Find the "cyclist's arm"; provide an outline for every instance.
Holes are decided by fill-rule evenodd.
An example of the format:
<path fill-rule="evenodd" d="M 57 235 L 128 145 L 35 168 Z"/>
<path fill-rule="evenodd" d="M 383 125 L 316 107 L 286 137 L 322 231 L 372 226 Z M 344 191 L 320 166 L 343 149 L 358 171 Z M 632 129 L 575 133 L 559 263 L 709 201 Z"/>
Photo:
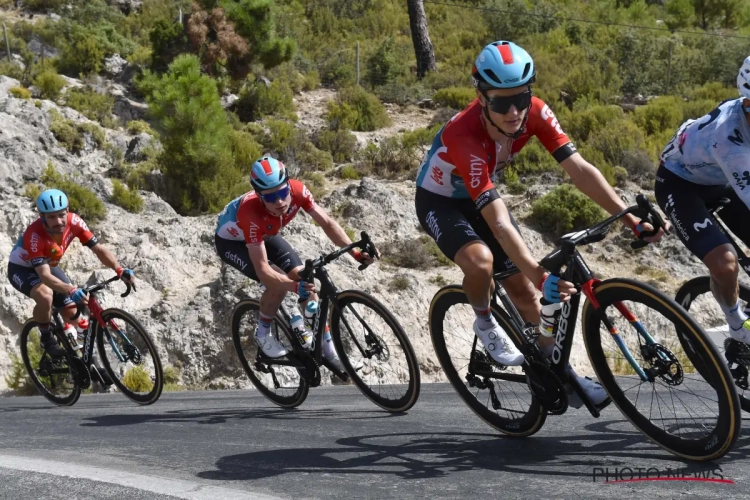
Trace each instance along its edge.
<path fill-rule="evenodd" d="M 511 222 L 509 213 L 506 206 L 493 186 L 492 191 L 484 192 L 479 198 L 487 196 L 493 197 L 492 192 L 495 198 L 481 209 L 481 213 L 496 238 L 510 259 L 529 280 L 535 285 L 541 282 L 546 271 L 534 258 L 519 233 Z"/>
<path fill-rule="evenodd" d="M 570 176 L 573 182 L 578 189 L 610 214 L 614 215 L 626 209 L 627 205 L 620 199 L 598 169 L 589 163 L 578 153 L 574 153 L 559 164 Z M 625 217 L 622 220 L 628 227 L 633 228 L 639 222 L 637 218 L 630 214 Z"/>
<path fill-rule="evenodd" d="M 120 267 L 116 258 L 113 253 L 101 244 L 98 243 L 90 247 L 92 251 L 103 265 L 111 269 L 116 271 Z"/>
<path fill-rule="evenodd" d="M 298 283 L 290 279 L 285 275 L 274 270 L 269 264 L 265 244 L 261 241 L 259 244 L 247 244 L 249 256 L 255 271 L 259 279 L 266 287 L 276 289 L 282 289 L 289 292 L 297 292 Z"/>
<path fill-rule="evenodd" d="M 337 221 L 329 216 L 322 207 L 316 205 L 314 209 L 309 212 L 309 214 L 318 225 L 323 229 L 325 233 L 332 242 L 339 247 L 343 247 L 353 243 L 342 227 L 337 222 Z"/>
<path fill-rule="evenodd" d="M 69 295 L 70 291 L 76 288 L 75 286 L 69 283 L 66 283 L 53 275 L 48 264 L 42 264 L 35 267 L 34 270 L 42 281 L 42 283 L 50 288 L 54 291 L 62 294 Z"/>
<path fill-rule="evenodd" d="M 743 203 L 750 208 L 750 177 L 747 176 L 750 169 L 750 148 L 744 143 L 740 146 L 735 145 L 726 140 L 719 142 L 719 148 L 714 152 L 714 157 L 726 176 L 728 182 Z"/>

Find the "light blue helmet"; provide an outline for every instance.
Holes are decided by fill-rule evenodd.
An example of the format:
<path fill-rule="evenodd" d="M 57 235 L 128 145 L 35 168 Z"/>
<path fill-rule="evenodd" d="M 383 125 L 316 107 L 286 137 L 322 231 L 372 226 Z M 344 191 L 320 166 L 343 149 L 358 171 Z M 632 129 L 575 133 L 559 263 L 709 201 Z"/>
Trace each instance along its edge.
<path fill-rule="evenodd" d="M 69 203 L 68 198 L 62 191 L 55 189 L 50 189 L 43 192 L 38 196 L 36 204 L 40 213 L 50 213 L 59 211 L 68 208 Z"/>
<path fill-rule="evenodd" d="M 285 165 L 276 159 L 269 156 L 265 156 L 254 163 L 251 169 L 251 184 L 256 191 L 268 190 L 279 186 L 288 180 Z"/>
<path fill-rule="evenodd" d="M 513 88 L 533 83 L 535 79 L 535 67 L 532 58 L 524 49 L 512 42 L 500 40 L 492 43 L 484 47 L 475 61 L 472 71 L 472 78 L 474 86 L 483 92 L 488 90 Z"/>

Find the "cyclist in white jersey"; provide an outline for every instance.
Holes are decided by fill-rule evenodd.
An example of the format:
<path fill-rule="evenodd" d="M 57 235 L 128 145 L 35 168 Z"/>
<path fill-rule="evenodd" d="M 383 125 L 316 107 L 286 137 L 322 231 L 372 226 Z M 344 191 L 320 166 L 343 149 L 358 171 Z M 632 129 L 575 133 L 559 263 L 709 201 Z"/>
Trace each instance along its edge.
<path fill-rule="evenodd" d="M 741 97 L 725 101 L 708 114 L 696 120 L 689 120 L 681 125 L 662 153 L 655 185 L 655 195 L 660 206 L 673 223 L 679 238 L 692 253 L 704 262 L 710 271 L 712 292 L 725 314 L 729 325 L 731 338 L 750 344 L 750 321 L 746 312 L 739 307 L 738 286 L 738 258 L 727 236 L 715 225 L 705 204 L 723 197 L 729 198 L 731 203 L 720 212 L 721 219 L 735 235 L 746 244 L 750 244 L 750 114 L 750 56 L 742 64 L 737 80 L 738 89 Z"/>

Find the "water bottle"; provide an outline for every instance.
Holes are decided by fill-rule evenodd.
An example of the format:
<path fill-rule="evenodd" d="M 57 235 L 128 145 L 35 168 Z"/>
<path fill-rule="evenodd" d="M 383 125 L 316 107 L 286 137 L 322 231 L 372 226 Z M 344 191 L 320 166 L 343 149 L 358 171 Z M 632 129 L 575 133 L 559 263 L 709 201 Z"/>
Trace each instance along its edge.
<path fill-rule="evenodd" d="M 76 328 L 77 334 L 77 338 L 80 342 L 84 340 L 89 327 L 89 321 L 85 318 L 81 318 Z"/>
<path fill-rule="evenodd" d="M 313 327 L 315 318 L 318 312 L 318 304 L 315 300 L 310 300 L 307 304 L 304 311 L 304 317 L 307 325 L 311 330 Z"/>
<path fill-rule="evenodd" d="M 312 346 L 313 341 L 313 337 L 312 333 L 308 331 L 305 325 L 304 319 L 298 314 L 294 314 L 291 319 L 291 326 L 293 331 L 297 336 L 303 348 L 308 349 Z"/>
<path fill-rule="evenodd" d="M 76 328 L 72 324 L 65 323 L 64 328 L 64 332 L 68 339 L 70 343 L 73 350 L 77 350 L 81 347 L 78 345 Z"/>
<path fill-rule="evenodd" d="M 548 337 L 553 337 L 555 329 L 562 306 L 562 303 L 551 303 L 542 297 L 541 301 L 542 305 L 541 312 L 541 320 L 540 331 L 541 335 Z"/>

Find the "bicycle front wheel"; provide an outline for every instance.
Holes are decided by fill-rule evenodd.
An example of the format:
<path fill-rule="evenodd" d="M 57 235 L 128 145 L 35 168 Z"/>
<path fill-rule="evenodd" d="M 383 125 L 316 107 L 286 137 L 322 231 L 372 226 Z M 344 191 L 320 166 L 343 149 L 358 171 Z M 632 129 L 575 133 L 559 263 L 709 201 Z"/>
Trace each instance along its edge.
<path fill-rule="evenodd" d="M 495 363 L 474 334 L 472 326 L 476 316 L 461 286 L 449 285 L 439 290 L 432 300 L 429 314 L 430 332 L 434 348 L 446 376 L 459 395 L 474 413 L 492 427 L 510 436 L 523 437 L 536 433 L 545 423 L 547 414 L 538 400 L 529 389 L 526 377 L 521 367 L 508 367 Z M 522 343 L 506 312 L 493 302 L 492 312 L 498 323 L 518 347 Z"/>
<path fill-rule="evenodd" d="M 21 355 L 32 385 L 27 381 L 23 381 L 16 391 L 23 395 L 31 395 L 35 393 L 34 386 L 49 401 L 58 406 L 72 406 L 77 402 L 81 394 L 81 390 L 75 382 L 74 375 L 67 358 L 52 359 L 40 346 L 40 335 L 37 322 L 29 319 L 23 326 L 20 338 Z"/>
<path fill-rule="evenodd" d="M 409 410 L 417 401 L 420 390 L 420 374 L 418 362 L 410 341 L 394 316 L 377 300 L 364 292 L 353 290 L 347 290 L 338 294 L 331 318 L 331 334 L 334 345 L 345 369 L 351 377 L 353 382 L 368 399 L 385 410 L 393 412 L 403 412 Z"/>
<path fill-rule="evenodd" d="M 231 329 L 234 346 L 244 370 L 255 387 L 268 399 L 277 405 L 286 408 L 297 407 L 305 401 L 309 391 L 309 385 L 304 375 L 303 368 L 296 368 L 288 356 L 275 360 L 264 357 L 254 337 L 258 325 L 259 301 L 255 299 L 246 299 L 236 305 L 231 317 Z M 294 350 L 293 335 L 286 321 L 278 313 L 272 322 L 270 334 L 275 336 L 290 353 Z"/>
<path fill-rule="evenodd" d="M 719 352 L 726 360 L 727 354 L 727 347 L 743 353 L 747 358 L 750 353 L 750 347 L 731 339 L 729 335 L 729 328 L 725 316 L 710 290 L 710 279 L 707 275 L 690 280 L 681 287 L 676 294 L 675 301 L 682 306 L 685 310 L 690 311 L 692 317 L 704 327 L 706 333 Z M 732 375 L 735 381 L 741 407 L 746 412 L 750 412 L 750 387 L 748 381 L 749 370 L 750 366 L 742 363 L 735 363 L 727 360 Z M 747 309 L 750 305 L 750 288 L 740 283 L 739 288 L 740 308 Z M 739 359 L 735 361 L 745 361 Z"/>
<path fill-rule="evenodd" d="M 676 303 L 657 289 L 634 280 L 612 279 L 600 283 L 593 289 L 597 307 L 588 299 L 583 307 L 583 333 L 588 354 L 597 377 L 619 409 L 637 429 L 667 451 L 684 458 L 697 461 L 718 459 L 729 451 L 739 436 L 741 421 L 740 405 L 728 368 L 699 325 Z M 604 317 L 609 319 L 610 325 L 605 324 Z"/>
<path fill-rule="evenodd" d="M 121 309 L 111 308 L 103 311 L 101 315 L 106 325 L 101 325 L 98 321 L 94 321 L 97 348 L 103 365 L 116 387 L 129 399 L 141 405 L 149 405 L 158 400 L 162 392 L 164 384 L 163 368 L 156 348 L 149 336 L 135 317 Z"/>

